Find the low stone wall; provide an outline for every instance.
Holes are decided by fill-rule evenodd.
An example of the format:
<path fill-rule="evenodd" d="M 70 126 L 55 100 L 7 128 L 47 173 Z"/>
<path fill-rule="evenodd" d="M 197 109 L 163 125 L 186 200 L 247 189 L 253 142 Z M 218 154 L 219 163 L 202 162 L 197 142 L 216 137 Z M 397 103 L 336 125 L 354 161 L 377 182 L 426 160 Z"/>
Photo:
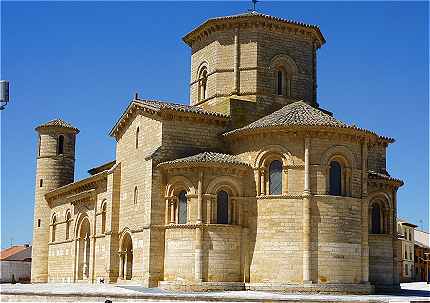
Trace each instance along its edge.
<path fill-rule="evenodd" d="M 375 290 L 371 284 L 297 284 L 275 283 L 253 283 L 231 282 L 209 282 L 195 283 L 183 281 L 160 281 L 159 286 L 161 289 L 170 291 L 193 292 L 224 291 L 237 291 L 241 290 L 260 291 L 287 293 L 297 293 L 320 294 L 373 294 Z"/>
<path fill-rule="evenodd" d="M 245 290 L 245 283 L 241 282 L 209 282 L 195 283 L 176 281 L 159 281 L 159 287 L 164 290 L 175 291 L 183 291 L 187 292 L 191 291 L 194 292 L 223 291 L 238 291 Z"/>
<path fill-rule="evenodd" d="M 329 294 L 374 294 L 374 287 L 370 284 L 295 284 L 273 283 L 246 283 L 246 290 L 259 291 L 268 291 L 273 292 L 292 293 Z"/>

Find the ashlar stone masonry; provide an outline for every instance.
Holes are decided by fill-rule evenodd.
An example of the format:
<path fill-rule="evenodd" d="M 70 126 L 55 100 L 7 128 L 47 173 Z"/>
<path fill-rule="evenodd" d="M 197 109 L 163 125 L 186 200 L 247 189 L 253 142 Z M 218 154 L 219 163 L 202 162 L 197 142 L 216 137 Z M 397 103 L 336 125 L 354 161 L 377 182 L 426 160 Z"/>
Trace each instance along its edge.
<path fill-rule="evenodd" d="M 398 245 L 395 235 L 396 193 L 403 182 L 388 175 L 386 164 L 386 149 L 394 140 L 340 121 L 316 102 L 317 50 L 326 42 L 318 27 L 253 12 L 245 14 L 209 19 L 182 39 L 191 47 L 190 106 L 135 97 L 113 127 L 110 134 L 116 141 L 116 160 L 88 170 L 90 177 L 74 182 L 75 142 L 79 129 L 58 119 L 36 127 L 39 137 L 36 179 L 32 275 L 32 282 L 139 283 L 144 286 L 181 290 L 255 289 L 288 291 L 370 293 L 376 288 L 399 288 Z"/>

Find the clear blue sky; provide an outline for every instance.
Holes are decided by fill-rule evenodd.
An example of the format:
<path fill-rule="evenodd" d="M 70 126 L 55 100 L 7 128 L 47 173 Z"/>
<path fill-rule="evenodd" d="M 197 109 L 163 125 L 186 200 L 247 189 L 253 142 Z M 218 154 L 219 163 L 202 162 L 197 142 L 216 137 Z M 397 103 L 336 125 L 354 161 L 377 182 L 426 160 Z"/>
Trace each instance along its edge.
<path fill-rule="evenodd" d="M 249 2 L 55 2 L 3 2 L 1 18 L 1 79 L 10 79 L 12 102 L 2 114 L 1 132 L 2 136 L 1 246 L 5 247 L 13 237 L 15 243 L 31 242 L 32 232 L 37 134 L 33 129 L 39 124 L 59 116 L 82 130 L 77 141 L 75 179 L 87 177 L 87 169 L 114 159 L 115 141 L 107 134 L 136 91 L 143 97 L 187 103 L 189 99 L 190 51 L 180 38 L 207 18 L 244 12 L 250 7 Z M 394 137 L 397 141 L 388 148 L 388 169 L 392 176 L 403 179 L 406 185 L 398 193 L 398 212 L 404 217 L 428 229 L 429 205 L 428 114 L 428 3 L 408 2 L 262 2 L 257 6 L 261 12 L 281 17 L 319 25 L 327 41 L 318 54 L 318 100 L 321 106 L 334 112 L 337 118 L 377 132 L 382 135 Z"/>

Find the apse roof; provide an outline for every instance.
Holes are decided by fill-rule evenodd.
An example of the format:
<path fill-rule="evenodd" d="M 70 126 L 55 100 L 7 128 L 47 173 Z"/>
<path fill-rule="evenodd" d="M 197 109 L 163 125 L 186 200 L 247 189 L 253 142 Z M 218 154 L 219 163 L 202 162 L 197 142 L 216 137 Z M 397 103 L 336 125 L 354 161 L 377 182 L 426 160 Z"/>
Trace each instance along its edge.
<path fill-rule="evenodd" d="M 242 161 L 233 155 L 221 153 L 213 152 L 204 152 L 198 154 L 165 162 L 159 164 L 159 166 L 192 163 L 221 163 L 234 165 L 238 165 L 249 166 L 248 164 Z"/>
<path fill-rule="evenodd" d="M 243 127 L 226 133 L 226 134 L 230 134 L 247 130 L 261 128 L 282 126 L 303 125 L 323 126 L 342 127 L 350 127 L 349 125 L 311 106 L 303 101 L 298 101 L 287 105 L 276 111 L 253 122 Z"/>
<path fill-rule="evenodd" d="M 353 125 L 349 125 L 318 109 L 310 105 L 303 101 L 297 101 L 287 105 L 276 111 L 253 122 L 241 128 L 235 129 L 224 134 L 226 136 L 254 130 L 255 129 L 286 127 L 300 127 L 305 126 L 322 127 L 335 128 L 352 129 L 372 134 L 377 136 L 374 132 L 363 129 Z M 394 142 L 394 139 L 380 136 L 378 137 L 391 143 Z"/>

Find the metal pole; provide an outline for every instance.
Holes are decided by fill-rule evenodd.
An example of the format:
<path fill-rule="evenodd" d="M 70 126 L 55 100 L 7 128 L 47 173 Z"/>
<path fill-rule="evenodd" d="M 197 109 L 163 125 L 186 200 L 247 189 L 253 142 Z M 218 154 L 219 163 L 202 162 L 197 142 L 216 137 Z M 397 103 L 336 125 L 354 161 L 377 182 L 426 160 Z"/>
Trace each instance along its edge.
<path fill-rule="evenodd" d="M 426 278 L 427 284 L 430 284 L 429 277 L 429 271 L 430 253 L 424 253 L 425 256 L 426 254 L 426 260 L 425 258 L 426 266 Z"/>

